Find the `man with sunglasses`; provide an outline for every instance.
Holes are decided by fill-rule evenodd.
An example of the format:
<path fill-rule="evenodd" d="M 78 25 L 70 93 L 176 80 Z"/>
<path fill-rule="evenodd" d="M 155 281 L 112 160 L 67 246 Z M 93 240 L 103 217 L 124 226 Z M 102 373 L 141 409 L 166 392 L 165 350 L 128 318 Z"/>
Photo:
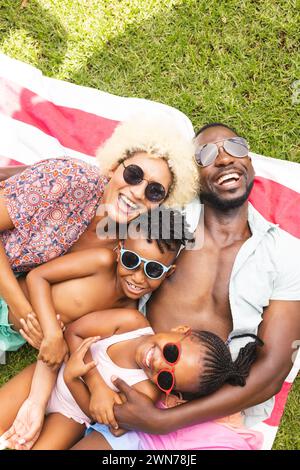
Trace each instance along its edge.
<path fill-rule="evenodd" d="M 293 345 L 300 337 L 300 241 L 266 220 L 247 201 L 253 185 L 254 173 L 247 141 L 226 125 L 216 123 L 203 127 L 195 137 L 197 162 L 201 178 L 201 196 L 203 229 L 199 223 L 196 237 L 204 237 L 201 250 L 183 251 L 177 261 L 177 270 L 170 281 L 167 280 L 147 304 L 147 317 L 155 331 L 164 331 L 181 322 L 215 333 L 228 342 L 233 359 L 244 344 L 242 340 L 231 340 L 232 336 L 243 332 L 258 334 L 265 344 L 252 367 L 246 384 L 243 388 L 226 385 L 212 395 L 168 410 L 157 409 L 122 381 L 117 379 L 116 384 L 126 395 L 128 402 L 115 408 L 115 414 L 120 426 L 129 429 L 137 429 L 154 434 L 160 434 L 163 449 L 164 434 L 173 433 L 174 448 L 183 449 L 182 443 L 176 440 L 175 430 L 195 424 L 195 436 L 203 422 L 217 419 L 244 410 L 245 424 L 251 426 L 269 417 L 274 404 L 274 395 L 279 391 L 292 366 Z M 193 449 L 198 448 L 195 441 Z"/>

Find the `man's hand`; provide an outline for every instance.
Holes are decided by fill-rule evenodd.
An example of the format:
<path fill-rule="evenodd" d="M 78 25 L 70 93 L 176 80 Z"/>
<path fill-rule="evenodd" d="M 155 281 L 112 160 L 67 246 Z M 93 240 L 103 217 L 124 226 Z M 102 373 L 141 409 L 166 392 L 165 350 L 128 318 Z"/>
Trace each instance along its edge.
<path fill-rule="evenodd" d="M 85 339 L 81 344 L 71 355 L 65 367 L 64 374 L 64 379 L 67 384 L 71 381 L 78 378 L 83 376 L 96 366 L 96 362 L 92 361 L 86 364 L 84 361 L 84 358 L 91 345 L 99 340 L 101 336 L 96 336 L 98 337 L 93 337 Z"/>
<path fill-rule="evenodd" d="M 38 358 L 47 364 L 48 366 L 56 369 L 60 367 L 60 366 L 63 361 L 67 362 L 69 351 L 68 346 L 62 334 L 58 335 L 44 337 L 41 344 L 40 351 Z"/>
<path fill-rule="evenodd" d="M 140 393 L 132 388 L 125 382 L 119 378 L 113 380 L 114 385 L 126 396 L 127 402 L 121 405 L 116 403 L 114 406 L 114 414 L 120 427 L 130 430 L 137 430 L 152 433 L 161 434 L 159 423 L 155 420 L 159 419 L 161 411 L 154 405 L 152 400 L 144 394 Z"/>
<path fill-rule="evenodd" d="M 10 429 L 1 436 L 1 441 L 5 442 L 6 447 L 18 450 L 30 450 L 38 438 L 43 427 L 45 408 L 29 399 L 26 399 L 22 405 Z"/>

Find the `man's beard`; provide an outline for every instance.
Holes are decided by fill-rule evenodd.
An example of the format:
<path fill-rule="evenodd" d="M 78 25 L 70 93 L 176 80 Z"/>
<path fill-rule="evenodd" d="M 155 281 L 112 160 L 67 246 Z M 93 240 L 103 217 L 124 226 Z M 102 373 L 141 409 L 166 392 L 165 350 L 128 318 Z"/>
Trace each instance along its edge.
<path fill-rule="evenodd" d="M 247 187 L 245 193 L 241 196 L 234 199 L 227 200 L 220 197 L 215 193 L 211 192 L 200 191 L 200 198 L 201 202 L 205 202 L 209 204 L 215 208 L 221 211 L 229 211 L 237 208 L 242 206 L 247 200 L 249 196 L 254 184 L 254 180 L 252 180 Z"/>

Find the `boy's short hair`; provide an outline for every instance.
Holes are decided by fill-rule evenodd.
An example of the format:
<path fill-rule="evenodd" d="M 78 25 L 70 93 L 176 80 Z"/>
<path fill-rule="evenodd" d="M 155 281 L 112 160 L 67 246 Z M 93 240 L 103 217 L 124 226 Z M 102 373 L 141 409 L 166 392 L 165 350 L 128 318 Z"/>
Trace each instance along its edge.
<path fill-rule="evenodd" d="M 192 233 L 189 229 L 189 225 L 186 220 L 185 216 L 178 210 L 160 206 L 160 207 L 142 214 L 137 218 L 131 222 L 139 232 L 142 238 L 145 237 L 150 244 L 154 239 L 163 254 L 165 250 L 172 251 L 178 251 L 181 246 L 185 246 L 189 242 L 193 242 L 194 238 Z"/>

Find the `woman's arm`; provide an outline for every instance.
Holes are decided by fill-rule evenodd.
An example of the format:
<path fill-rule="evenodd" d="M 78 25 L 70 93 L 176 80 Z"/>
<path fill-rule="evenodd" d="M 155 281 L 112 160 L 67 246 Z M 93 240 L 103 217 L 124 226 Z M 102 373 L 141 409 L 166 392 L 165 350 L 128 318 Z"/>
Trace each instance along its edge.
<path fill-rule="evenodd" d="M 36 369 L 35 370 L 30 391 L 28 398 L 42 406 L 46 407 L 48 401 L 57 378 L 57 373 L 50 368 L 44 363 L 41 361 L 37 361 Z"/>
<path fill-rule="evenodd" d="M 26 165 L 14 165 L 10 166 L 0 167 L 0 181 L 6 180 L 6 179 L 10 178 L 10 177 L 22 172 L 29 167 Z"/>
<path fill-rule="evenodd" d="M 32 311 L 32 307 L 19 285 L 13 272 L 1 240 L 0 241 L 0 295 L 8 305 L 12 313 L 17 319 L 24 318 Z M 0 232 L 9 229 L 13 229 L 14 225 L 8 213 L 4 198 L 0 191 Z"/>
<path fill-rule="evenodd" d="M 32 270 L 26 277 L 26 284 L 28 289 L 31 302 L 43 330 L 44 339 L 41 345 L 39 358 L 51 366 L 57 366 L 64 360 L 68 350 L 64 340 L 62 331 L 56 317 L 56 312 L 53 303 L 51 292 L 51 285 L 57 283 L 73 279 L 78 279 L 93 274 L 106 262 L 108 250 L 103 249 L 99 250 L 91 249 L 65 255 L 44 264 Z"/>
<path fill-rule="evenodd" d="M 30 449 L 34 444 L 38 438 L 42 429 L 43 425 L 46 406 L 55 383 L 57 374 L 53 371 L 41 361 L 37 362 L 32 382 L 30 392 L 27 399 L 23 402 L 11 427 L 2 437 L 3 439 L 7 441 L 9 447 L 24 450 Z"/>

